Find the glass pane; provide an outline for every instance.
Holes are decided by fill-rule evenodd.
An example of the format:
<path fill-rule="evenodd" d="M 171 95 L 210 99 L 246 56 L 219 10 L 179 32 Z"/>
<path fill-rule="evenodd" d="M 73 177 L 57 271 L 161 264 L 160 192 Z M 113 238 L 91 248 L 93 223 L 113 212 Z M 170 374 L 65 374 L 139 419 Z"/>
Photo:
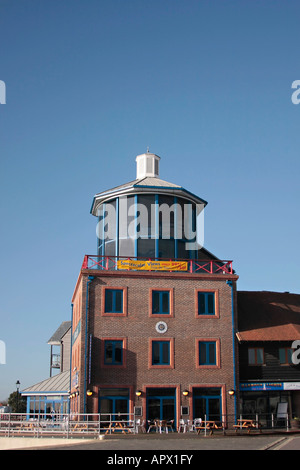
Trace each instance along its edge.
<path fill-rule="evenodd" d="M 257 351 L 257 364 L 263 364 L 263 349 L 261 348 L 257 348 L 256 353 Z"/>
<path fill-rule="evenodd" d="M 167 239 L 174 238 L 174 214 L 175 208 L 174 201 L 174 197 L 170 196 L 159 196 L 159 238 Z"/>
<path fill-rule="evenodd" d="M 209 352 L 209 364 L 216 364 L 216 347 L 215 343 L 210 343 L 208 344 Z"/>
<path fill-rule="evenodd" d="M 139 238 L 137 242 L 137 249 L 138 251 L 137 256 L 141 258 L 155 258 L 155 240 L 153 239 L 147 239 Z"/>
<path fill-rule="evenodd" d="M 159 250 L 158 257 L 161 258 L 174 259 L 175 257 L 175 240 L 173 239 L 169 240 L 159 240 Z"/>
<path fill-rule="evenodd" d="M 149 398 L 148 401 L 148 418 L 149 420 L 160 419 L 160 399 L 158 398 Z"/>
<path fill-rule="evenodd" d="M 135 246 L 134 239 L 130 238 L 120 238 L 119 241 L 119 255 L 121 256 L 130 257 L 134 257 L 135 255 Z"/>
<path fill-rule="evenodd" d="M 115 358 L 114 363 L 117 364 L 122 364 L 122 350 L 123 350 L 122 346 L 122 342 L 120 341 L 116 341 L 115 344 Z"/>
<path fill-rule="evenodd" d="M 155 365 L 155 364 L 159 364 L 160 358 L 160 346 L 159 342 L 155 341 L 153 341 L 152 344 L 152 364 Z"/>
<path fill-rule="evenodd" d="M 216 398 L 209 398 L 208 401 L 208 408 L 209 420 L 220 420 L 220 399 Z"/>
<path fill-rule="evenodd" d="M 152 294 L 152 313 L 156 314 L 159 313 L 159 292 L 155 291 L 153 291 Z"/>
<path fill-rule="evenodd" d="M 251 348 L 249 348 L 248 351 L 248 358 L 249 364 L 255 364 L 255 349 Z"/>
<path fill-rule="evenodd" d="M 206 343 L 202 342 L 199 342 L 199 365 L 203 365 L 207 363 L 206 347 Z"/>
<path fill-rule="evenodd" d="M 113 355 L 113 347 L 112 342 L 109 341 L 105 341 L 105 364 L 110 364 L 112 363 Z"/>
<path fill-rule="evenodd" d="M 175 415 L 175 409 L 174 398 L 166 398 L 162 399 L 162 419 L 167 420 L 167 421 L 170 420 L 174 419 Z"/>
<path fill-rule="evenodd" d="M 285 364 L 286 363 L 286 359 L 285 348 L 280 348 L 279 351 L 279 360 L 281 364 Z"/>
<path fill-rule="evenodd" d="M 198 314 L 205 314 L 205 294 L 200 292 L 198 294 Z"/>
<path fill-rule="evenodd" d="M 113 292 L 112 290 L 106 289 L 105 292 L 105 312 L 112 312 L 112 308 Z"/>
<path fill-rule="evenodd" d="M 149 195 L 138 195 L 138 220 L 139 224 L 138 229 L 138 236 L 148 238 L 155 238 L 155 196 Z"/>
<path fill-rule="evenodd" d="M 120 313 L 122 313 L 123 309 L 123 291 L 121 290 L 116 290 L 114 294 L 115 294 L 115 312 Z"/>
<path fill-rule="evenodd" d="M 162 362 L 165 366 L 166 365 L 170 364 L 170 346 L 169 342 L 164 341 L 163 343 L 162 341 Z"/>
<path fill-rule="evenodd" d="M 162 313 L 168 314 L 169 312 L 169 292 L 161 292 L 162 300 Z"/>
<path fill-rule="evenodd" d="M 208 310 L 208 314 L 214 314 L 214 294 L 212 293 L 208 293 L 207 296 Z"/>

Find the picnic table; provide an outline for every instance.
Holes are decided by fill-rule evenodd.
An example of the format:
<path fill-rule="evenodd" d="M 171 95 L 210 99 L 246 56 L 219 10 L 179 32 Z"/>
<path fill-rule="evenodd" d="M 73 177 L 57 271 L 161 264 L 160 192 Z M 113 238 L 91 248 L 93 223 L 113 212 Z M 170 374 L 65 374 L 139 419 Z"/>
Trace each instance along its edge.
<path fill-rule="evenodd" d="M 130 433 L 131 433 L 133 429 L 132 425 L 129 424 L 123 421 L 112 421 L 106 431 L 105 434 L 108 434 L 116 432 L 122 432 L 123 434 Z"/>
<path fill-rule="evenodd" d="M 237 424 L 233 426 L 235 429 L 236 434 L 238 430 L 247 429 L 247 430 L 249 434 L 251 430 L 255 429 L 259 429 L 260 433 L 261 431 L 261 426 L 259 422 L 255 420 L 251 419 L 238 419 L 237 422 Z"/>
<path fill-rule="evenodd" d="M 196 425 L 195 428 L 197 432 L 197 434 L 200 434 L 201 430 L 207 430 L 211 433 L 209 434 L 212 435 L 215 429 L 223 429 L 223 423 L 218 421 L 203 421 L 199 424 L 201 425 Z"/>

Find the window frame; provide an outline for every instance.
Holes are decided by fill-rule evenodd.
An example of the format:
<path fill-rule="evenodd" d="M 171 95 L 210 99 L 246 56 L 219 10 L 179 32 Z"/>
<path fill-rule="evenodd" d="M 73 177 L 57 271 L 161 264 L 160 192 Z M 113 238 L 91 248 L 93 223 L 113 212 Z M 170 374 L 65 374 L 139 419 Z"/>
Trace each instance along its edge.
<path fill-rule="evenodd" d="M 289 347 L 279 347 L 278 350 L 278 354 L 279 362 L 280 366 L 288 366 L 293 365 L 292 356 L 294 349 Z M 285 358 L 285 362 L 282 362 L 281 359 L 281 351 L 285 352 L 284 353 Z"/>
<path fill-rule="evenodd" d="M 172 288 L 150 288 L 149 293 L 149 317 L 154 318 L 167 318 L 174 317 L 174 289 Z M 169 294 L 169 313 L 153 313 L 153 296 L 154 292 L 160 292 L 158 293 L 168 292 Z"/>
<path fill-rule="evenodd" d="M 195 317 L 204 319 L 207 318 L 216 319 L 220 317 L 219 306 L 219 293 L 217 289 L 204 289 L 198 288 L 200 289 L 195 289 Z M 213 314 L 209 313 L 199 313 L 199 294 L 210 294 L 214 294 L 214 312 Z"/>
<path fill-rule="evenodd" d="M 248 366 L 255 367 L 255 366 L 257 367 L 265 365 L 265 355 L 264 348 L 262 347 L 254 347 L 250 346 L 252 347 L 248 347 L 247 354 L 248 352 Z M 257 359 L 258 355 L 257 357 L 258 350 L 262 351 L 262 362 L 258 362 Z M 254 362 L 250 362 L 250 358 L 249 353 L 250 355 L 250 350 L 253 350 L 254 352 Z"/>
<path fill-rule="evenodd" d="M 127 287 L 117 286 L 102 286 L 102 294 L 101 311 L 101 315 L 104 316 L 110 316 L 123 317 L 127 316 Z M 110 312 L 106 312 L 105 309 L 106 291 L 110 291 L 108 290 L 115 291 L 122 291 L 122 312 L 115 312 L 117 311 Z"/>
<path fill-rule="evenodd" d="M 106 338 L 101 338 L 101 367 L 104 368 L 126 368 L 127 352 L 127 338 L 121 337 L 104 337 Z M 112 363 L 110 364 L 105 362 L 106 354 L 106 343 L 109 342 L 114 343 L 121 342 L 122 344 L 122 363 L 120 364 Z"/>
<path fill-rule="evenodd" d="M 221 367 L 220 356 L 220 338 L 196 338 L 196 368 L 201 369 L 218 369 Z M 200 343 L 204 343 L 208 346 L 209 344 L 214 343 L 215 347 L 215 363 L 210 363 L 200 364 Z"/>
<path fill-rule="evenodd" d="M 150 338 L 149 341 L 149 369 L 173 369 L 174 367 L 174 338 L 160 338 L 156 337 L 154 338 Z M 158 364 L 153 364 L 153 343 L 156 343 L 154 342 L 163 343 L 168 343 L 169 345 L 169 363 L 167 364 L 160 363 Z"/>

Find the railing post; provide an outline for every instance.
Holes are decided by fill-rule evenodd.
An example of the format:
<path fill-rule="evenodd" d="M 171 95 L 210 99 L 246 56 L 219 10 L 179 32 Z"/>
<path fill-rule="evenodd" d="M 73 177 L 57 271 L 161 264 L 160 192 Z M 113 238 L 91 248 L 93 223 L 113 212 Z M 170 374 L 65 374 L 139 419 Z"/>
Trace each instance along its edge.
<path fill-rule="evenodd" d="M 85 255 L 84 257 L 83 266 L 82 264 L 82 269 L 87 269 L 88 267 L 88 255 Z"/>

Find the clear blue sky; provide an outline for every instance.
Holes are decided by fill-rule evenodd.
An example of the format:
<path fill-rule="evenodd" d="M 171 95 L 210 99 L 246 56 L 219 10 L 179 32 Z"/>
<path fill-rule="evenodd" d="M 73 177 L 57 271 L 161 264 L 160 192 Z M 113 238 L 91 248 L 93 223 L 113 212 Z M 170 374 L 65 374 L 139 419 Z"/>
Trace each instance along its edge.
<path fill-rule="evenodd" d="M 208 201 L 205 213 L 205 247 L 222 259 L 232 259 L 239 277 L 239 290 L 267 290 L 299 293 L 300 262 L 299 239 L 300 106 L 291 103 L 292 81 L 300 79 L 299 38 L 300 5 L 298 0 L 213 0 L 0 0 L 0 79 L 6 83 L 6 105 L 0 105 L 0 176 L 1 253 L 0 339 L 6 343 L 7 363 L 0 366 L 0 401 L 14 391 L 18 379 L 23 389 L 48 377 L 50 348 L 47 341 L 62 321 L 69 320 L 71 299 L 84 254 L 96 254 L 96 220 L 89 212 L 94 194 L 135 178 L 135 157 L 148 149 L 161 156 L 160 178 L 179 184 Z"/>

